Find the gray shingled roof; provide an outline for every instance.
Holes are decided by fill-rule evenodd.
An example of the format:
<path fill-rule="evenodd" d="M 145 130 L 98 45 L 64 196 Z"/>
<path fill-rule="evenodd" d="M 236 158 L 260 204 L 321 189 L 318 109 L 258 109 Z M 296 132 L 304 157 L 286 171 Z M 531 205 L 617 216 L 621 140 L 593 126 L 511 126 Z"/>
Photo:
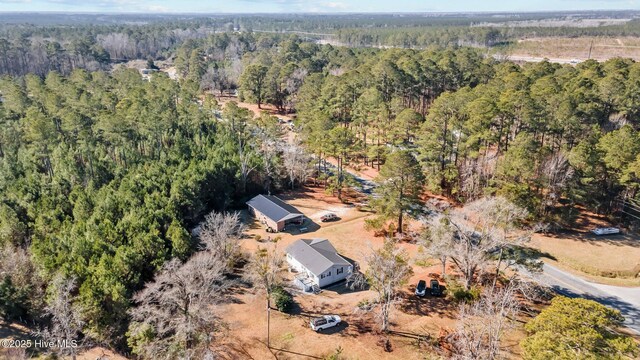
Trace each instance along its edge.
<path fill-rule="evenodd" d="M 302 239 L 293 243 L 287 247 L 286 252 L 303 265 L 304 267 L 317 276 L 325 272 L 335 265 L 350 266 L 350 263 L 337 253 L 337 251 L 327 239 Z"/>
<path fill-rule="evenodd" d="M 300 211 L 275 196 L 269 195 L 258 195 L 246 203 L 248 205 L 252 207 L 272 220 L 276 222 L 293 218 L 303 215 Z"/>

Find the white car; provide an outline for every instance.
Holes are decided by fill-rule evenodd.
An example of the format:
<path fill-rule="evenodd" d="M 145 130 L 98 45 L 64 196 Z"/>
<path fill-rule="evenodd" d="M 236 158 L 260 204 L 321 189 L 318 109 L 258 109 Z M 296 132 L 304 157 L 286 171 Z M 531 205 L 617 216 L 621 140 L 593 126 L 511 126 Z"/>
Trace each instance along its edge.
<path fill-rule="evenodd" d="M 341 318 L 337 315 L 324 315 L 324 316 L 316 318 L 311 319 L 310 324 L 311 328 L 316 332 L 320 332 L 325 329 L 333 327 L 341 323 Z"/>
<path fill-rule="evenodd" d="M 621 229 L 613 227 L 609 227 L 607 228 L 596 228 L 590 231 L 593 233 L 599 236 L 604 235 L 619 234 Z"/>

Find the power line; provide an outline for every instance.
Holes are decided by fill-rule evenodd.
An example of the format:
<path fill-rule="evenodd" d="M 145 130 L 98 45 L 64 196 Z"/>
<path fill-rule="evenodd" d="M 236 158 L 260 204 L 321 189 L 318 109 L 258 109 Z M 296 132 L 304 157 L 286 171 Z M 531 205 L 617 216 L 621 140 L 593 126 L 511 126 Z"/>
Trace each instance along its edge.
<path fill-rule="evenodd" d="M 629 198 L 625 199 L 625 202 L 628 201 L 635 205 L 636 206 L 640 208 L 640 201 L 637 200 L 633 198 Z"/>
<path fill-rule="evenodd" d="M 623 204 L 623 208 L 625 207 L 629 207 L 636 211 L 640 212 L 640 207 L 639 205 L 635 205 L 632 203 L 624 201 Z"/>
<path fill-rule="evenodd" d="M 633 214 L 627 212 L 623 210 L 621 210 L 621 212 L 626 214 L 638 220 L 640 220 L 640 217 L 637 216 Z"/>

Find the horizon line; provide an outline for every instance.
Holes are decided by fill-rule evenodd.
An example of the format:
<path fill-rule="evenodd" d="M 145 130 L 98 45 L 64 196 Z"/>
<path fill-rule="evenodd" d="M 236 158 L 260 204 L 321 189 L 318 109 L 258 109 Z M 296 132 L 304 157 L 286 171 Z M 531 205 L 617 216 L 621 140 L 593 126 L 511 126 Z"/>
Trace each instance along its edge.
<path fill-rule="evenodd" d="M 473 11 L 401 11 L 391 12 L 343 11 L 315 12 L 311 11 L 287 12 L 223 12 L 204 12 L 200 11 L 180 12 L 169 11 L 165 12 L 161 11 L 146 11 L 142 10 L 122 11 L 68 11 L 46 10 L 12 10 L 6 11 L 0 10 L 0 14 L 65 14 L 72 15 L 76 14 L 87 15 L 128 15 L 132 14 L 155 15 L 200 15 L 204 16 L 217 15 L 364 15 L 410 15 L 433 14 L 525 14 L 548 13 L 573 13 L 596 12 L 631 12 L 640 13 L 640 9 L 628 9 L 617 8 L 615 9 L 593 9 L 571 10 L 537 10 L 515 11 L 485 11 L 481 10 Z"/>

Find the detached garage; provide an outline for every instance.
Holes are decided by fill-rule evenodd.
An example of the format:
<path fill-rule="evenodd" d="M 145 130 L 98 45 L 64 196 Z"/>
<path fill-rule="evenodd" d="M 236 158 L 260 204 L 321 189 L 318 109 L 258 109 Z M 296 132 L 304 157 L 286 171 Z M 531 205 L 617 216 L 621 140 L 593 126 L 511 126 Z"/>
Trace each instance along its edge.
<path fill-rule="evenodd" d="M 275 196 L 269 195 L 259 195 L 247 202 L 250 212 L 263 224 L 277 232 L 283 231 L 287 225 L 292 224 L 301 225 L 304 220 L 304 215 L 294 207 Z"/>

